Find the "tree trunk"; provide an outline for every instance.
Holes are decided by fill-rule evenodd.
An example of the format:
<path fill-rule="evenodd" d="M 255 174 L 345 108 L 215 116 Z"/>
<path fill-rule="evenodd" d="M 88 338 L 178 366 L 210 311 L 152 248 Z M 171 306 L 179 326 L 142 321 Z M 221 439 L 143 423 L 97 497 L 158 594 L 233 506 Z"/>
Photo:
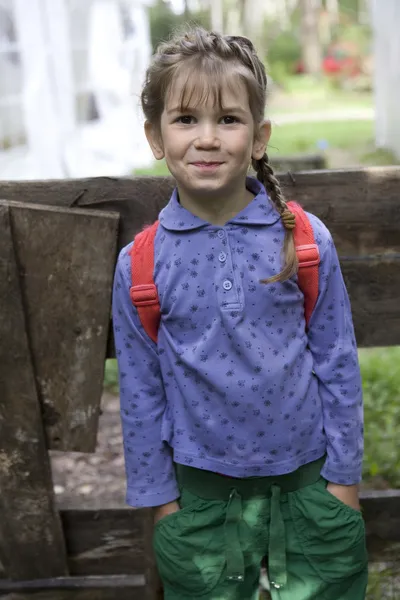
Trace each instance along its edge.
<path fill-rule="evenodd" d="M 189 4 L 189 0 L 184 0 L 184 13 L 185 19 L 189 19 L 190 17 L 190 11 Z"/>
<path fill-rule="evenodd" d="M 339 12 L 339 4 L 338 0 L 326 0 L 326 8 L 329 15 L 330 23 L 333 25 L 337 25 L 339 22 L 340 13 Z"/>
<path fill-rule="evenodd" d="M 322 52 L 321 43 L 319 33 L 319 18 L 320 0 L 300 0 L 300 7 L 302 11 L 302 24 L 301 28 L 302 46 L 302 55 L 305 72 L 317 76 L 321 74 Z"/>
<path fill-rule="evenodd" d="M 210 0 L 210 7 L 211 25 L 211 29 L 220 33 L 224 32 L 223 6 L 223 0 Z"/>

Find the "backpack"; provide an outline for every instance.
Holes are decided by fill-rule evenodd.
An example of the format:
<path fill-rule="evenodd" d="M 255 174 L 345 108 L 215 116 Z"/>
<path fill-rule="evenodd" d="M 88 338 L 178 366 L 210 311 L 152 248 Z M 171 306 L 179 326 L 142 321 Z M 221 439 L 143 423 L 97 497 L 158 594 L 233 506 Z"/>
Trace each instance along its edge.
<path fill-rule="evenodd" d="M 159 324 L 161 316 L 159 299 L 157 289 L 153 279 L 154 265 L 154 241 L 159 224 L 158 220 L 135 236 L 131 254 L 132 285 L 130 289 L 130 297 L 137 310 L 142 326 L 149 337 L 157 344 Z M 320 262 L 319 249 L 315 241 L 313 230 L 310 222 L 306 214 L 300 205 L 292 201 L 288 203 L 288 207 L 296 216 L 296 224 L 293 231 L 296 250 L 299 265 L 298 276 L 298 284 L 304 296 L 304 308 L 306 325 L 307 327 L 318 297 L 318 266 Z"/>

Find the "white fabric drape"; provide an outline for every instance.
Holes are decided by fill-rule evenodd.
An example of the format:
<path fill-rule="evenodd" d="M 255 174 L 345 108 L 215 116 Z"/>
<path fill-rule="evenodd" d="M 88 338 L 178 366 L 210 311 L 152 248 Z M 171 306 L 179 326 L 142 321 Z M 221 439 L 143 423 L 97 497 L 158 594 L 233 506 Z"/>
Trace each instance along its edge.
<path fill-rule="evenodd" d="M 141 87 L 151 54 L 149 22 L 146 8 L 147 0 L 86 0 L 79 3 L 79 11 L 75 0 L 10 0 L 18 43 L 22 86 L 21 92 L 23 120 L 19 125 L 24 131 L 27 142 L 26 148 L 0 149 L 0 178 L 31 179 L 130 174 L 135 167 L 146 166 L 153 160 L 145 138 L 139 100 Z M 94 120 L 85 120 L 92 97 L 98 118 Z M 0 87 L 0 95 L 8 92 Z M 74 45 L 79 39 L 79 51 Z M 0 102 L 0 126 L 2 116 Z"/>
<path fill-rule="evenodd" d="M 374 63 L 376 122 L 376 143 L 378 147 L 384 147 L 390 149 L 400 158 L 400 126 L 399 109 L 400 87 L 400 37 L 398 31 L 400 20 L 400 0 L 370 0 L 374 37 Z"/>

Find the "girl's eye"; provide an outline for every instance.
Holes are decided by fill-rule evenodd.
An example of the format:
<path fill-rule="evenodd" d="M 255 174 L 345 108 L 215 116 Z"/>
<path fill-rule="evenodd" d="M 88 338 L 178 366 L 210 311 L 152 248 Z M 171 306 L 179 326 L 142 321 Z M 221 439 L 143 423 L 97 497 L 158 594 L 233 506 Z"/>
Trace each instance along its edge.
<path fill-rule="evenodd" d="M 176 122 L 184 124 L 188 124 L 188 125 L 193 123 L 193 117 L 189 115 L 182 115 L 176 119 Z"/>
<path fill-rule="evenodd" d="M 228 125 L 239 122 L 237 121 L 239 120 L 235 117 L 231 115 L 227 115 L 222 118 L 223 123 Z"/>

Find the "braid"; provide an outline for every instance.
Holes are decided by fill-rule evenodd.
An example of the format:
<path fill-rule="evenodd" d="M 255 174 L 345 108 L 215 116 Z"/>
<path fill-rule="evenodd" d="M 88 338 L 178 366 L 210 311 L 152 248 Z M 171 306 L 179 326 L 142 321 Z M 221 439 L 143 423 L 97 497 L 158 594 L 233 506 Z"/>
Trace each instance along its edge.
<path fill-rule="evenodd" d="M 269 162 L 268 156 L 266 152 L 260 160 L 253 160 L 252 165 L 257 175 L 257 179 L 263 183 L 284 223 L 285 229 L 285 235 L 283 251 L 284 261 L 284 268 L 280 273 L 268 279 L 260 281 L 263 283 L 269 283 L 286 280 L 293 276 L 297 272 L 298 264 L 293 232 L 293 222 L 291 214 L 288 209 L 282 190 L 279 183 Z"/>

